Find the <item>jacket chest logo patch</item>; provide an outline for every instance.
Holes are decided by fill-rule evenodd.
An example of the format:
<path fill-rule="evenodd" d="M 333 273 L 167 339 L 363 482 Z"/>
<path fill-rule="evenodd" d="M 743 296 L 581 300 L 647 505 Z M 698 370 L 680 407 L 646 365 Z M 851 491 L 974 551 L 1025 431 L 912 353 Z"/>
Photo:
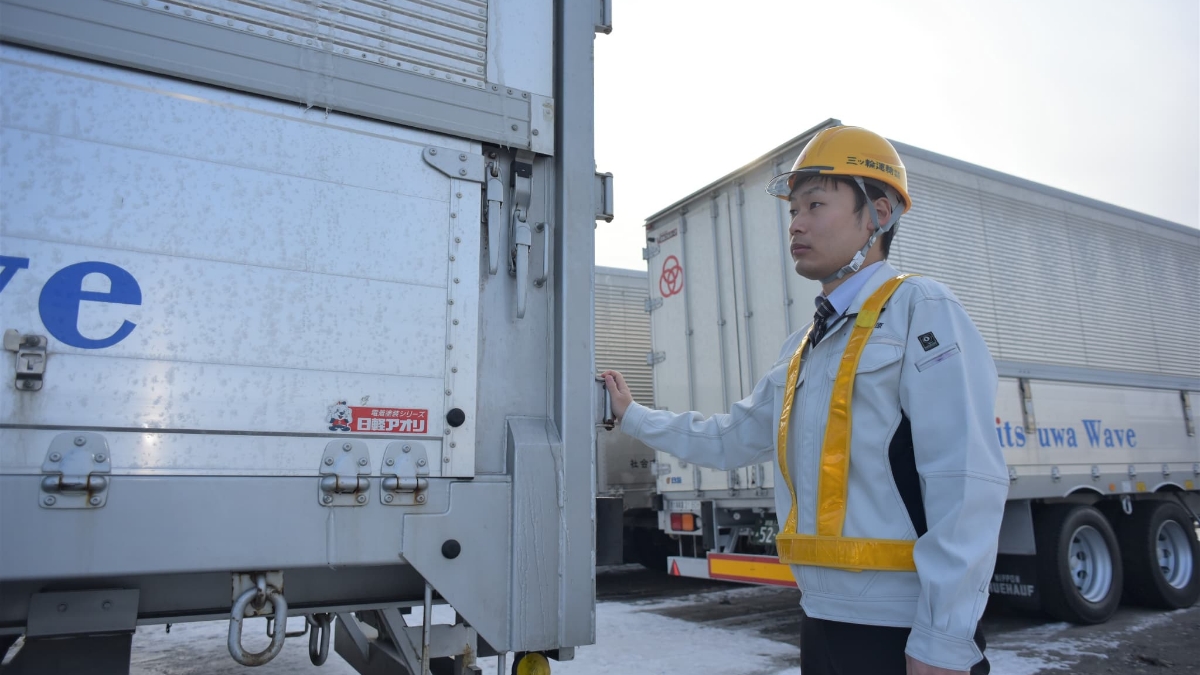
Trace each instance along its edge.
<path fill-rule="evenodd" d="M 928 332 L 917 337 L 924 351 L 928 351 L 939 346 L 939 343 L 932 332 Z"/>

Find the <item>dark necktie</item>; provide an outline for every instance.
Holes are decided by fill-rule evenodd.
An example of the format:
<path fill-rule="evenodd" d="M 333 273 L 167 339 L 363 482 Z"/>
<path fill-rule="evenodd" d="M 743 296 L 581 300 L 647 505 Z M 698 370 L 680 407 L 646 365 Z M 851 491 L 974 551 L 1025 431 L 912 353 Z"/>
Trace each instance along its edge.
<path fill-rule="evenodd" d="M 813 326 L 809 338 L 810 343 L 814 348 L 824 336 L 828 327 L 826 322 L 837 314 L 836 310 L 826 297 L 821 296 L 817 302 L 817 309 L 814 317 Z"/>

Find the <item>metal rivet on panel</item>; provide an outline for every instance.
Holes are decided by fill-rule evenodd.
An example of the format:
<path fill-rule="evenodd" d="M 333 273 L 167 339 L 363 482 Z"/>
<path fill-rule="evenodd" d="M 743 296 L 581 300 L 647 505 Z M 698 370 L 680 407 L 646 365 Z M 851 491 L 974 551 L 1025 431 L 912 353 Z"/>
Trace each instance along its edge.
<path fill-rule="evenodd" d="M 484 29 L 486 28 L 486 24 L 481 22 L 477 25 L 480 29 Z"/>
<path fill-rule="evenodd" d="M 61 459 L 61 454 L 57 452 L 54 452 L 49 455 L 50 462 L 59 462 Z"/>
<path fill-rule="evenodd" d="M 106 456 L 102 452 L 94 456 L 94 461 L 98 463 L 102 463 L 106 461 Z"/>
<path fill-rule="evenodd" d="M 450 216 L 453 220 L 453 218 L 457 218 L 457 214 L 455 213 L 451 213 Z M 465 170 L 464 171 L 465 173 Z"/>
<path fill-rule="evenodd" d="M 511 125 L 511 131 L 516 131 L 518 130 L 518 126 L 515 124 Z"/>
<path fill-rule="evenodd" d="M 480 44 L 484 44 L 484 38 L 478 38 L 477 41 Z"/>
<path fill-rule="evenodd" d="M 453 349 L 453 345 L 452 344 L 448 344 L 447 346 L 447 350 L 451 350 Z"/>
<path fill-rule="evenodd" d="M 513 92 L 513 90 L 511 89 L 507 89 L 507 94 L 511 95 Z"/>
<path fill-rule="evenodd" d="M 450 396 L 452 393 L 452 391 L 448 389 L 444 391 L 446 396 Z"/>
<path fill-rule="evenodd" d="M 392 458 L 388 458 L 385 462 L 387 466 L 393 466 L 395 462 L 396 461 Z"/>
<path fill-rule="evenodd" d="M 452 442 L 449 444 L 451 448 L 455 448 L 456 447 L 456 443 Z M 447 460 L 448 462 L 448 457 Z"/>
<path fill-rule="evenodd" d="M 411 451 L 411 446 L 406 444 L 402 446 L 402 452 L 407 453 Z"/>
<path fill-rule="evenodd" d="M 322 498 L 322 502 L 326 504 L 332 503 L 333 499 L 334 498 L 330 495 L 324 495 Z"/>
<path fill-rule="evenodd" d="M 274 31 L 269 29 L 267 33 L 268 35 L 273 37 L 275 33 L 274 32 Z"/>
<path fill-rule="evenodd" d="M 106 600 L 102 603 L 101 608 L 106 611 L 111 609 L 112 607 L 112 602 L 107 600 Z"/>
<path fill-rule="evenodd" d="M 185 13 L 185 16 L 192 16 L 192 12 L 190 9 L 186 9 L 184 13 Z"/>
<path fill-rule="evenodd" d="M 437 148 L 433 147 L 432 147 L 428 149 L 429 154 L 432 155 L 436 155 L 437 153 Z"/>
<path fill-rule="evenodd" d="M 81 446 L 85 445 L 87 441 L 86 437 L 82 436 L 76 436 L 73 441 L 76 446 Z"/>
<path fill-rule="evenodd" d="M 350 452 L 352 448 L 352 444 L 348 442 L 343 444 L 342 448 L 344 452 Z"/>
<path fill-rule="evenodd" d="M 449 457 L 445 457 L 443 460 L 443 462 L 448 464 L 450 462 L 450 458 Z M 451 447 L 453 447 L 453 444 L 451 444 Z"/>
<path fill-rule="evenodd" d="M 329 457 L 328 457 L 324 459 L 324 464 L 328 466 L 331 466 L 334 462 L 333 458 Z"/>
<path fill-rule="evenodd" d="M 493 85 L 492 88 L 493 91 L 497 91 L 498 89 L 499 88 L 495 85 Z"/>
<path fill-rule="evenodd" d="M 293 36 L 289 34 L 287 37 L 288 41 L 294 41 L 294 36 Z"/>
<path fill-rule="evenodd" d="M 535 136 L 539 135 L 539 130 L 535 129 L 533 129 L 531 133 Z"/>
<path fill-rule="evenodd" d="M 66 612 L 68 608 L 68 604 L 62 603 L 64 604 L 59 604 L 57 607 L 57 611 L 61 613 Z"/>
<path fill-rule="evenodd" d="M 384 499 L 385 503 L 390 503 L 394 500 L 393 495 L 389 494 L 384 494 Z"/>
<path fill-rule="evenodd" d="M 454 278 L 454 283 L 456 284 L 460 282 L 459 278 Z"/>
<path fill-rule="evenodd" d="M 426 500 L 426 496 L 424 494 L 420 494 L 416 496 L 416 501 L 423 504 Z"/>
<path fill-rule="evenodd" d="M 448 304 L 451 305 L 455 304 L 453 303 L 455 302 L 451 299 L 452 300 L 448 300 Z"/>
<path fill-rule="evenodd" d="M 43 501 L 44 505 L 51 506 L 56 503 L 56 498 L 53 496 L 46 496 Z"/>
<path fill-rule="evenodd" d="M 461 238 L 456 237 L 455 239 L 455 243 L 461 243 Z"/>
<path fill-rule="evenodd" d="M 358 465 L 361 466 L 365 466 L 369 463 L 368 462 L 367 458 L 363 457 L 358 460 Z"/>
<path fill-rule="evenodd" d="M 457 367 L 452 367 L 451 370 L 452 373 L 457 373 L 458 371 Z"/>
<path fill-rule="evenodd" d="M 100 497 L 96 496 L 94 496 L 90 498 L 89 503 L 93 506 L 99 506 L 101 502 L 101 501 Z"/>
<path fill-rule="evenodd" d="M 360 494 L 356 497 L 356 501 L 361 504 L 366 502 L 368 497 L 364 494 Z"/>
<path fill-rule="evenodd" d="M 456 260 L 455 256 L 451 255 L 450 257 L 449 255 L 449 260 L 452 262 Z"/>
<path fill-rule="evenodd" d="M 461 192 L 457 192 L 455 196 L 457 197 L 455 198 L 462 198 L 462 194 Z"/>
<path fill-rule="evenodd" d="M 427 462 L 425 458 L 421 458 L 417 461 L 418 466 L 425 466 Z"/>
<path fill-rule="evenodd" d="M 206 20 L 210 22 L 212 22 L 214 21 L 214 17 L 211 15 L 206 15 Z"/>
<path fill-rule="evenodd" d="M 455 319 L 453 321 L 453 325 L 457 325 L 459 324 L 459 320 Z M 455 371 L 456 373 L 456 370 Z"/>

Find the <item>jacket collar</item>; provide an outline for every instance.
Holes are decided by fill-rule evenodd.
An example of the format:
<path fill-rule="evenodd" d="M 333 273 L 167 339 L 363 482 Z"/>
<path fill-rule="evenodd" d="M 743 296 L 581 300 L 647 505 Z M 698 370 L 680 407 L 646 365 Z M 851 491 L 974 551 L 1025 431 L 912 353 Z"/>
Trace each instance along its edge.
<path fill-rule="evenodd" d="M 875 270 L 870 278 L 857 294 L 844 315 L 852 315 L 858 313 L 867 299 L 888 280 L 901 273 L 885 259 Z"/>

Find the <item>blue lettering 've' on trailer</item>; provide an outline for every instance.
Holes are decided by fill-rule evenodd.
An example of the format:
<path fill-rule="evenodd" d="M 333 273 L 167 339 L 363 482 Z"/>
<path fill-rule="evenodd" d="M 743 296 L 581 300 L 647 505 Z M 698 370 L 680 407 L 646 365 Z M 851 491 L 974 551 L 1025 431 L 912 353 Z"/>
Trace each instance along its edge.
<path fill-rule="evenodd" d="M 67 266 L 50 277 L 44 285 L 39 300 L 39 312 L 46 329 L 58 340 L 70 346 L 85 349 L 97 349 L 109 347 L 128 337 L 137 325 L 127 320 L 110 336 L 100 339 L 87 338 L 79 332 L 78 324 L 80 305 L 84 301 L 134 305 L 140 305 L 142 301 L 141 289 L 134 277 L 121 267 L 109 263 L 90 261 Z M 83 280 L 90 274 L 101 274 L 111 282 L 109 292 L 83 291 Z"/>

